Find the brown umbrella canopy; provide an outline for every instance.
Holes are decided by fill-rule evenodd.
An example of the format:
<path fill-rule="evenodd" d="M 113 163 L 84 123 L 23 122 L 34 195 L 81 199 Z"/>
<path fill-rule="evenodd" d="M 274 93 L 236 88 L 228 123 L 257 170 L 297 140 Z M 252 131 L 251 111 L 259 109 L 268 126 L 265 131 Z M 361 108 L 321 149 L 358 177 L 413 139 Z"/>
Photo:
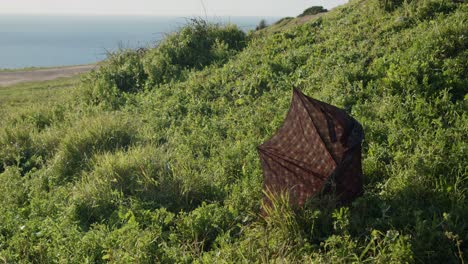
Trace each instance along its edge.
<path fill-rule="evenodd" d="M 288 192 L 292 203 L 301 206 L 310 198 L 317 194 L 325 192 L 333 192 L 339 201 L 346 203 L 351 201 L 362 193 L 361 143 L 364 137 L 361 125 L 344 111 L 331 105 L 313 99 L 294 89 L 290 109 L 282 126 L 272 138 L 258 147 L 264 174 L 264 189 L 273 193 Z"/>

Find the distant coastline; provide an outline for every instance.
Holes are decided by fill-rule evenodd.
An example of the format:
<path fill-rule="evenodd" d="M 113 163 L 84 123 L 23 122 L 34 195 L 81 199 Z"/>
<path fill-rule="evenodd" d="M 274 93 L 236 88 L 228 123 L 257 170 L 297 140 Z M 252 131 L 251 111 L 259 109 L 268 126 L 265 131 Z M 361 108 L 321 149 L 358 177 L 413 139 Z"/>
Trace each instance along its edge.
<path fill-rule="evenodd" d="M 75 76 L 92 70 L 100 66 L 97 64 L 89 64 L 87 65 L 64 66 L 60 67 L 44 67 L 42 68 L 32 67 L 20 69 L 16 69 L 0 70 L 0 87 L 8 86 L 26 82 L 33 82 L 48 81 L 55 80 L 61 78 L 66 78 Z"/>

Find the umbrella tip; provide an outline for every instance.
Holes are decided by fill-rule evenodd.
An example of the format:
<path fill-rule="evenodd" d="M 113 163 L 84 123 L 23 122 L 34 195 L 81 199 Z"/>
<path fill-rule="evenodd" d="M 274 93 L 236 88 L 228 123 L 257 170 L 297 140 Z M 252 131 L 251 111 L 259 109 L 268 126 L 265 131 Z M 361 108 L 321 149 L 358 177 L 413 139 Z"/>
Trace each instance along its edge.
<path fill-rule="evenodd" d="M 297 88 L 293 88 L 293 96 L 294 94 L 297 95 L 303 95 L 302 91 Z"/>

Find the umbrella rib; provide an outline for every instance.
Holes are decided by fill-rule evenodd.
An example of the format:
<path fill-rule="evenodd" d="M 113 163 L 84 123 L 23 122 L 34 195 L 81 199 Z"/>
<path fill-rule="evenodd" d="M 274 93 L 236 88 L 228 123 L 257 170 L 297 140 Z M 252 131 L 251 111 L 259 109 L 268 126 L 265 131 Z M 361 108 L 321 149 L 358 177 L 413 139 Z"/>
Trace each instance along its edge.
<path fill-rule="evenodd" d="M 295 92 L 299 94 L 299 98 L 302 105 L 307 112 L 310 119 L 311 120 L 316 133 L 318 134 L 321 139 L 321 141 L 319 144 L 327 150 L 327 154 L 333 161 L 336 167 L 338 164 L 334 157 L 330 154 L 330 150 L 328 149 L 324 143 L 323 137 L 318 130 L 314 121 L 313 120 L 309 111 L 305 105 L 302 94 L 297 90 L 297 91 Z"/>

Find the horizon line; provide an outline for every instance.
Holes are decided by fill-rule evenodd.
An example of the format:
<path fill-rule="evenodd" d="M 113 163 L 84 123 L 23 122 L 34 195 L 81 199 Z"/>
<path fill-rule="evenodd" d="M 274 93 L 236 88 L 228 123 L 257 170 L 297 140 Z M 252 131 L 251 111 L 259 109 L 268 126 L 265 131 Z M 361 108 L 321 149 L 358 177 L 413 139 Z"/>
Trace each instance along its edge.
<path fill-rule="evenodd" d="M 34 15 L 57 16 L 66 16 L 70 15 L 81 16 L 150 16 L 173 17 L 206 17 L 202 14 L 167 14 L 145 13 L 88 13 L 75 13 L 71 12 L 59 13 L 47 13 L 37 12 L 11 13 L 7 12 L 7 13 L 0 12 L 0 15 Z M 287 15 L 281 16 L 283 15 L 239 15 L 233 14 L 235 15 L 208 15 L 208 17 L 259 17 L 276 18 L 287 17 Z"/>

